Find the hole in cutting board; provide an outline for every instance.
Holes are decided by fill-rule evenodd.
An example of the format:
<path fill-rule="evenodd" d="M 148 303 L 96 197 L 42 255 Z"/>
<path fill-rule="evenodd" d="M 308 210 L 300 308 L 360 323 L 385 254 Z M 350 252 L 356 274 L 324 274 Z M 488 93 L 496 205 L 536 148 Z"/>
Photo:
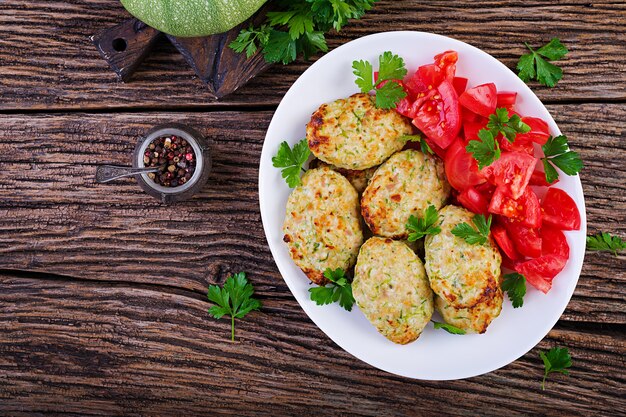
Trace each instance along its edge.
<path fill-rule="evenodd" d="M 117 52 L 121 52 L 125 51 L 127 47 L 127 43 L 125 39 L 121 38 L 117 38 L 112 41 L 112 45 L 113 49 Z"/>

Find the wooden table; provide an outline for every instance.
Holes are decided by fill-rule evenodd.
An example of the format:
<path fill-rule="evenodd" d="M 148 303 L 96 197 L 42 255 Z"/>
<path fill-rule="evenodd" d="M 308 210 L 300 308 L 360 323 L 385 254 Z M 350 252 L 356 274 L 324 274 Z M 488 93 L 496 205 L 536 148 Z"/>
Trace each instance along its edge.
<path fill-rule="evenodd" d="M 557 325 L 537 347 L 513 363 L 487 375 L 459 381 L 439 382 L 414 381 L 374 369 L 335 346 L 307 317 L 288 290 L 273 261 L 261 226 L 257 190 L 258 163 L 266 128 L 282 95 L 310 63 L 300 61 L 288 66 L 275 66 L 233 95 L 220 101 L 212 101 L 179 54 L 163 42 L 128 84 L 118 83 L 87 37 L 128 17 L 117 0 L 4 0 L 0 8 L 0 414 L 13 416 L 34 414 L 283 415 L 494 415 L 535 414 L 595 416 L 624 412 L 626 331 L 624 257 L 589 251 L 575 294 Z M 626 235 L 626 126 L 626 3 L 617 0 L 519 1 L 480 0 L 411 2 L 383 0 L 364 19 L 329 37 L 331 49 L 368 33 L 402 29 L 441 33 L 471 43 L 513 68 L 526 42 L 537 46 L 558 35 L 571 51 L 562 64 L 565 76 L 555 89 L 532 85 L 586 163 L 582 176 L 590 232 L 601 230 Z M 210 138 L 215 167 L 208 186 L 192 202 L 166 207 L 142 193 L 132 179 L 102 186 L 93 183 L 96 165 L 103 163 L 127 164 L 138 135 L 157 123 L 176 121 L 196 126 Z M 229 342 L 229 322 L 208 317 L 207 286 L 241 270 L 247 271 L 265 307 L 239 322 L 237 343 Z M 574 363 L 569 377 L 554 375 L 543 392 L 539 388 L 544 367 L 537 352 L 557 345 L 570 348 Z"/>

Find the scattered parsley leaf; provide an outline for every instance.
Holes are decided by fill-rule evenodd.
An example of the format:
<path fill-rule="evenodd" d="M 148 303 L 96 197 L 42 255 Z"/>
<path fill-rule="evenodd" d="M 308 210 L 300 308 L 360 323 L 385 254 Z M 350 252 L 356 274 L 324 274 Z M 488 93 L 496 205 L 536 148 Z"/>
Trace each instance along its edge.
<path fill-rule="evenodd" d="M 438 212 L 434 205 L 430 205 L 425 212 L 423 218 L 419 218 L 413 215 L 410 216 L 405 226 L 408 231 L 409 229 L 408 241 L 413 242 L 427 235 L 435 235 L 441 233 L 441 228 L 436 225 L 439 219 Z"/>
<path fill-rule="evenodd" d="M 420 142 L 420 146 L 422 153 L 427 154 L 434 155 L 434 152 L 425 140 L 423 140 Z"/>
<path fill-rule="evenodd" d="M 490 214 L 487 220 L 484 215 L 478 214 L 472 218 L 472 222 L 476 227 L 476 229 L 467 223 L 465 222 L 456 225 L 451 231 L 452 234 L 463 239 L 470 244 L 477 244 L 484 245 L 488 240 L 488 238 L 492 221 L 492 217 Z"/>
<path fill-rule="evenodd" d="M 481 129 L 478 133 L 479 140 L 471 140 L 466 147 L 466 151 L 472 154 L 473 158 L 477 161 L 479 169 L 481 169 L 492 164 L 495 160 L 499 159 L 501 155 L 501 151 L 498 143 L 495 139 L 493 133 L 487 129 Z"/>
<path fill-rule="evenodd" d="M 342 307 L 348 311 L 351 311 L 355 301 L 353 296 L 351 283 L 347 278 L 344 271 L 340 268 L 333 270 L 329 268 L 324 272 L 324 276 L 331 282 L 330 286 L 318 286 L 309 289 L 310 297 L 311 300 L 316 302 L 317 305 L 327 305 L 338 301 L 341 307 Z"/>
<path fill-rule="evenodd" d="M 541 386 L 543 391 L 545 388 L 545 381 L 549 374 L 553 372 L 559 372 L 565 375 L 570 375 L 566 368 L 570 368 L 572 364 L 571 357 L 567 348 L 561 348 L 555 347 L 546 352 L 538 352 L 543 361 L 545 369 Z"/>
<path fill-rule="evenodd" d="M 562 44 L 558 38 L 553 38 L 549 43 L 535 51 L 527 44 L 525 44 L 530 51 L 530 54 L 521 55 L 517 65 L 518 75 L 524 82 L 535 79 L 545 86 L 554 87 L 558 81 L 562 78 L 562 69 L 546 60 L 558 60 L 564 57 L 568 51 L 566 47 Z"/>
<path fill-rule="evenodd" d="M 526 280 L 524 276 L 518 273 L 512 273 L 504 275 L 504 279 L 501 286 L 503 291 L 507 292 L 508 296 L 511 301 L 514 308 L 517 308 L 523 306 L 524 297 L 526 293 Z"/>
<path fill-rule="evenodd" d="M 235 318 L 242 318 L 253 310 L 259 310 L 262 305 L 259 300 L 252 298 L 254 291 L 253 286 L 247 281 L 245 271 L 232 275 L 226 280 L 222 289 L 217 285 L 210 285 L 207 294 L 208 299 L 217 305 L 212 306 L 208 311 L 214 318 L 219 319 L 225 315 L 230 315 L 231 319 L 231 340 L 234 341 L 235 331 Z"/>
<path fill-rule="evenodd" d="M 303 169 L 302 166 L 308 159 L 310 155 L 310 150 L 306 139 L 303 139 L 292 147 L 291 149 L 286 141 L 282 142 L 276 155 L 272 159 L 273 166 L 277 168 L 281 168 L 281 174 L 290 188 L 293 188 L 301 183 L 300 174 Z"/>
<path fill-rule="evenodd" d="M 490 115 L 487 127 L 495 138 L 500 132 L 509 142 L 513 143 L 518 133 L 527 133 L 531 130 L 530 126 L 523 122 L 518 115 L 509 116 L 508 110 L 505 108 L 497 108 L 494 114 Z"/>
<path fill-rule="evenodd" d="M 373 67 L 369 62 L 361 60 L 359 61 L 353 61 L 352 68 L 356 78 L 355 82 L 360 89 L 362 93 L 368 93 L 374 89 L 376 92 L 376 108 L 389 109 L 395 108 L 397 104 L 402 98 L 406 97 L 406 93 L 402 87 L 397 81 L 402 79 L 407 73 L 403 59 L 397 55 L 392 54 L 390 51 L 385 51 L 379 58 L 379 71 L 378 78 L 375 85 L 373 79 Z"/>
<path fill-rule="evenodd" d="M 418 134 L 419 135 L 403 135 L 399 137 L 399 140 L 402 140 L 406 142 L 421 142 L 422 140 L 422 136 Z"/>
<path fill-rule="evenodd" d="M 587 250 L 604 251 L 612 251 L 615 256 L 618 256 L 618 251 L 623 251 L 626 247 L 626 243 L 620 237 L 616 236 L 612 236 L 610 233 L 601 232 L 595 235 L 587 236 Z"/>
<path fill-rule="evenodd" d="M 542 160 L 545 172 L 546 179 L 548 183 L 552 183 L 558 179 L 558 173 L 554 167 L 555 166 L 561 169 L 566 175 L 575 175 L 583 168 L 583 164 L 579 154 L 569 150 L 566 135 L 561 135 L 556 137 L 549 137 L 547 141 L 542 147 L 545 156 Z"/>
<path fill-rule="evenodd" d="M 466 334 L 466 331 L 450 324 L 433 321 L 431 320 L 433 323 L 435 329 L 442 329 L 448 332 L 449 333 L 458 335 L 462 335 Z"/>
<path fill-rule="evenodd" d="M 283 0 L 273 2 L 273 10 L 266 14 L 267 18 L 263 25 L 258 28 L 251 27 L 241 30 L 238 36 L 229 46 L 237 52 L 245 52 L 247 57 L 251 57 L 259 48 L 262 52 L 266 61 L 272 63 L 280 62 L 286 64 L 295 60 L 298 55 L 302 55 L 306 58 L 319 52 L 326 52 L 328 48 L 324 34 L 334 28 L 338 31 L 351 19 L 360 19 L 373 5 L 376 0 Z"/>

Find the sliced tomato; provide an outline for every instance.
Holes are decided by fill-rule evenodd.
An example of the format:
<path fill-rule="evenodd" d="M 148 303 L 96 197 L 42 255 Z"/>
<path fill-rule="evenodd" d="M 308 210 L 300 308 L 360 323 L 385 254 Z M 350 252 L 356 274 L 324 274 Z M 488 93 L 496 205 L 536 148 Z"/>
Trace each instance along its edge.
<path fill-rule="evenodd" d="M 517 92 L 502 92 L 502 91 L 497 93 L 497 108 L 504 107 L 508 109 L 512 109 L 515 104 L 517 95 Z"/>
<path fill-rule="evenodd" d="M 518 251 L 521 254 L 528 257 L 535 258 L 541 256 L 542 250 L 542 239 L 537 229 L 524 226 L 520 222 L 501 217 L 497 217 L 503 225 L 504 224 L 509 236 L 513 242 L 515 247 Z"/>
<path fill-rule="evenodd" d="M 534 142 L 543 145 L 546 143 L 550 135 L 549 131 L 549 127 L 547 123 L 543 119 L 532 117 L 521 117 L 523 122 L 530 126 L 531 130 L 527 133 L 522 134 L 518 134 L 516 138 L 516 142 L 519 141 Z"/>
<path fill-rule="evenodd" d="M 460 105 L 460 109 L 461 119 L 463 123 L 472 122 L 470 123 L 479 122 L 477 123 L 484 122 L 485 126 L 488 120 L 485 118 L 461 106 Z"/>
<path fill-rule="evenodd" d="M 469 89 L 459 96 L 459 103 L 464 107 L 471 111 L 484 117 L 488 117 L 495 111 L 497 102 L 497 92 L 495 84 L 491 83 L 480 85 Z"/>
<path fill-rule="evenodd" d="M 476 161 L 465 149 L 465 143 L 459 138 L 451 144 L 446 153 L 444 160 L 444 165 L 447 178 L 452 187 L 459 191 L 461 191 L 469 187 L 485 182 L 486 178 L 479 172 Z"/>
<path fill-rule="evenodd" d="M 516 267 L 519 262 L 520 261 L 516 261 L 512 260 L 505 255 L 507 254 L 501 253 L 502 260 L 501 264 L 503 268 L 511 269 L 509 270 L 515 271 Z"/>
<path fill-rule="evenodd" d="M 537 169 L 535 169 L 532 174 L 530 179 L 529 184 L 535 186 L 541 186 L 548 187 L 555 184 L 559 182 L 558 178 L 552 183 L 548 183 L 546 179 L 545 174 L 544 172 Z"/>
<path fill-rule="evenodd" d="M 438 146 L 445 150 L 454 140 L 457 136 L 461 127 L 459 109 L 458 98 L 451 83 L 445 80 L 435 89 L 436 93 L 423 102 L 417 111 L 413 120 L 413 124 Z"/>
<path fill-rule="evenodd" d="M 456 64 L 458 60 L 458 53 L 455 51 L 449 50 L 435 56 L 434 61 L 435 65 L 441 69 L 441 72 L 447 80 L 452 82 L 455 76 L 456 68 Z"/>
<path fill-rule="evenodd" d="M 424 140 L 437 156 L 443 160 L 444 159 L 447 152 L 446 150 L 441 148 L 430 139 L 427 137 L 425 137 Z"/>
<path fill-rule="evenodd" d="M 566 264 L 567 260 L 555 255 L 546 255 L 517 264 L 516 269 L 520 274 L 524 275 L 528 282 L 546 294 L 551 287 L 552 280 L 562 271 Z"/>
<path fill-rule="evenodd" d="M 528 227 L 537 228 L 541 226 L 542 218 L 541 209 L 538 198 L 533 190 L 527 186 L 521 197 L 517 199 L 513 199 L 503 187 L 497 187 L 489 206 L 489 212 L 502 215 L 510 219 L 515 220 Z"/>
<path fill-rule="evenodd" d="M 566 260 L 569 259 L 569 252 L 570 252 L 566 237 L 562 231 L 553 227 L 543 225 L 540 232 L 542 239 L 542 255 L 554 255 Z"/>
<path fill-rule="evenodd" d="M 562 230 L 579 230 L 581 223 L 580 214 L 576 204 L 572 198 L 563 190 L 555 188 L 549 188 L 543 200 L 542 206 L 543 212 L 543 219 L 547 225 L 551 225 Z"/>
<path fill-rule="evenodd" d="M 468 79 L 463 77 L 454 77 L 452 81 L 455 90 L 459 96 L 466 90 L 468 82 Z"/>
<path fill-rule="evenodd" d="M 483 119 L 479 122 L 470 122 L 468 121 L 463 124 L 463 128 L 465 143 L 467 143 L 471 140 L 478 140 L 478 132 L 482 129 L 484 129 L 487 123 L 487 119 Z"/>
<path fill-rule="evenodd" d="M 502 225 L 498 224 L 493 224 L 491 228 L 491 232 L 498 246 L 501 250 L 507 257 L 509 259 L 513 261 L 519 260 L 523 258 L 516 249 L 506 230 Z"/>
<path fill-rule="evenodd" d="M 519 135 L 513 143 L 509 142 L 504 136 L 498 135 L 497 139 L 499 144 L 502 151 L 511 152 L 522 152 L 530 156 L 534 156 L 534 150 L 533 143 L 527 140 L 519 140 Z"/>
<path fill-rule="evenodd" d="M 524 193 L 531 177 L 533 171 L 537 161 L 534 157 L 522 152 L 502 152 L 501 157 L 485 168 L 484 172 L 490 182 L 503 190 L 506 194 L 514 199 L 520 198 Z"/>
<path fill-rule="evenodd" d="M 457 199 L 460 204 L 467 209 L 474 213 L 486 215 L 488 214 L 488 206 L 489 202 L 488 199 L 475 188 L 471 186 L 466 188 L 458 194 Z"/>

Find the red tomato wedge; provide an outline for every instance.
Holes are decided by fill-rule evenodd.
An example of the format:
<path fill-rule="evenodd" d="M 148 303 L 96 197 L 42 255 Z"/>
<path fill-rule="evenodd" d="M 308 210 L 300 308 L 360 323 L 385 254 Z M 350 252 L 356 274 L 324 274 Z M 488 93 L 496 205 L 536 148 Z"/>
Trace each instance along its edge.
<path fill-rule="evenodd" d="M 491 232 L 498 246 L 501 250 L 506 256 L 509 260 L 514 261 L 519 260 L 523 258 L 516 249 L 505 228 L 501 225 L 497 224 L 493 224 L 491 228 Z"/>
<path fill-rule="evenodd" d="M 488 215 L 488 206 L 489 202 L 487 198 L 477 190 L 471 186 L 466 188 L 458 194 L 457 199 L 460 204 L 467 209 L 477 214 L 482 214 L 486 216 Z"/>
<path fill-rule="evenodd" d="M 538 198 L 532 189 L 527 187 L 520 198 L 514 199 L 508 195 L 506 190 L 502 187 L 497 187 L 493 196 L 489 208 L 489 212 L 502 215 L 512 220 L 515 220 L 528 227 L 537 228 L 541 226 L 542 220 L 541 209 Z"/>
<path fill-rule="evenodd" d="M 508 109 L 512 109 L 515 104 L 517 95 L 517 92 L 502 92 L 502 91 L 497 93 L 497 108 L 504 107 Z"/>
<path fill-rule="evenodd" d="M 521 254 L 528 257 L 535 258 L 541 256 L 542 252 L 542 239 L 537 229 L 527 227 L 516 221 L 512 221 L 502 217 L 498 217 L 504 225 L 507 231 L 509 236 L 513 242 L 515 247 L 519 252 Z"/>
<path fill-rule="evenodd" d="M 480 122 L 472 122 L 468 121 L 464 122 L 463 127 L 463 131 L 465 142 L 466 144 L 471 140 L 478 140 L 478 132 L 485 127 L 487 123 L 487 119 L 484 119 Z"/>
<path fill-rule="evenodd" d="M 550 136 L 548 124 L 543 119 L 532 117 L 521 117 L 523 122 L 530 126 L 531 130 L 527 133 L 522 134 L 518 134 L 515 142 L 519 141 L 526 142 L 534 142 L 544 146 Z"/>
<path fill-rule="evenodd" d="M 546 179 L 545 174 L 544 172 L 536 169 L 532 174 L 530 179 L 529 184 L 535 186 L 541 186 L 548 187 L 555 184 L 559 182 L 559 181 L 558 177 L 553 183 L 548 183 Z"/>
<path fill-rule="evenodd" d="M 567 261 L 570 252 L 566 237 L 561 230 L 548 226 L 543 226 L 540 233 L 542 238 L 542 255 L 555 255 Z"/>
<path fill-rule="evenodd" d="M 491 83 L 480 85 L 469 89 L 459 96 L 459 103 L 464 107 L 471 111 L 484 117 L 488 117 L 495 111 L 497 102 L 497 92 L 495 84 Z"/>
<path fill-rule="evenodd" d="M 460 105 L 460 109 L 461 119 L 463 123 L 469 122 L 476 123 L 482 123 L 486 125 L 488 121 L 488 119 L 481 116 L 461 106 Z"/>
<path fill-rule="evenodd" d="M 580 214 L 574 200 L 563 190 L 555 188 L 549 188 L 543 200 L 542 206 L 543 212 L 543 221 L 547 224 L 562 230 L 579 230 L 581 223 Z"/>
<path fill-rule="evenodd" d="M 524 193 L 532 175 L 536 162 L 535 158 L 525 153 L 517 152 L 503 152 L 500 158 L 484 169 L 484 172 L 487 176 L 488 180 L 499 188 L 503 190 L 506 194 L 514 199 L 519 199 Z"/>
<path fill-rule="evenodd" d="M 453 81 L 455 76 L 456 68 L 456 64 L 458 60 L 458 52 L 450 50 L 439 54 L 434 57 L 435 65 L 439 67 L 441 71 L 445 78 L 449 81 Z"/>
<path fill-rule="evenodd" d="M 480 184 L 486 181 L 485 177 L 479 172 L 476 161 L 465 149 L 465 145 L 461 139 L 457 139 L 451 144 L 446 153 L 444 160 L 444 165 L 447 178 L 452 187 L 459 191 L 461 191 L 469 187 Z"/>
<path fill-rule="evenodd" d="M 534 151 L 533 143 L 527 140 L 519 140 L 519 135 L 513 143 L 509 142 L 506 138 L 501 135 L 499 135 L 497 139 L 499 144 L 502 151 L 513 152 L 519 151 L 527 154 L 533 157 Z"/>
<path fill-rule="evenodd" d="M 524 275 L 528 282 L 536 288 L 545 293 L 547 293 L 550 289 L 554 278 L 565 266 L 567 260 L 554 255 L 546 255 L 538 258 L 519 263 L 516 265 L 516 269 L 520 274 Z"/>
<path fill-rule="evenodd" d="M 459 96 L 465 91 L 468 83 L 468 79 L 467 78 L 459 77 L 454 77 L 452 81 L 453 85 L 453 86 L 455 90 Z"/>
<path fill-rule="evenodd" d="M 413 124 L 439 147 L 445 150 L 452 143 L 458 134 L 461 127 L 460 119 L 458 98 L 451 83 L 447 81 L 443 81 L 436 89 L 436 93 L 423 102 L 415 114 L 413 120 Z"/>

